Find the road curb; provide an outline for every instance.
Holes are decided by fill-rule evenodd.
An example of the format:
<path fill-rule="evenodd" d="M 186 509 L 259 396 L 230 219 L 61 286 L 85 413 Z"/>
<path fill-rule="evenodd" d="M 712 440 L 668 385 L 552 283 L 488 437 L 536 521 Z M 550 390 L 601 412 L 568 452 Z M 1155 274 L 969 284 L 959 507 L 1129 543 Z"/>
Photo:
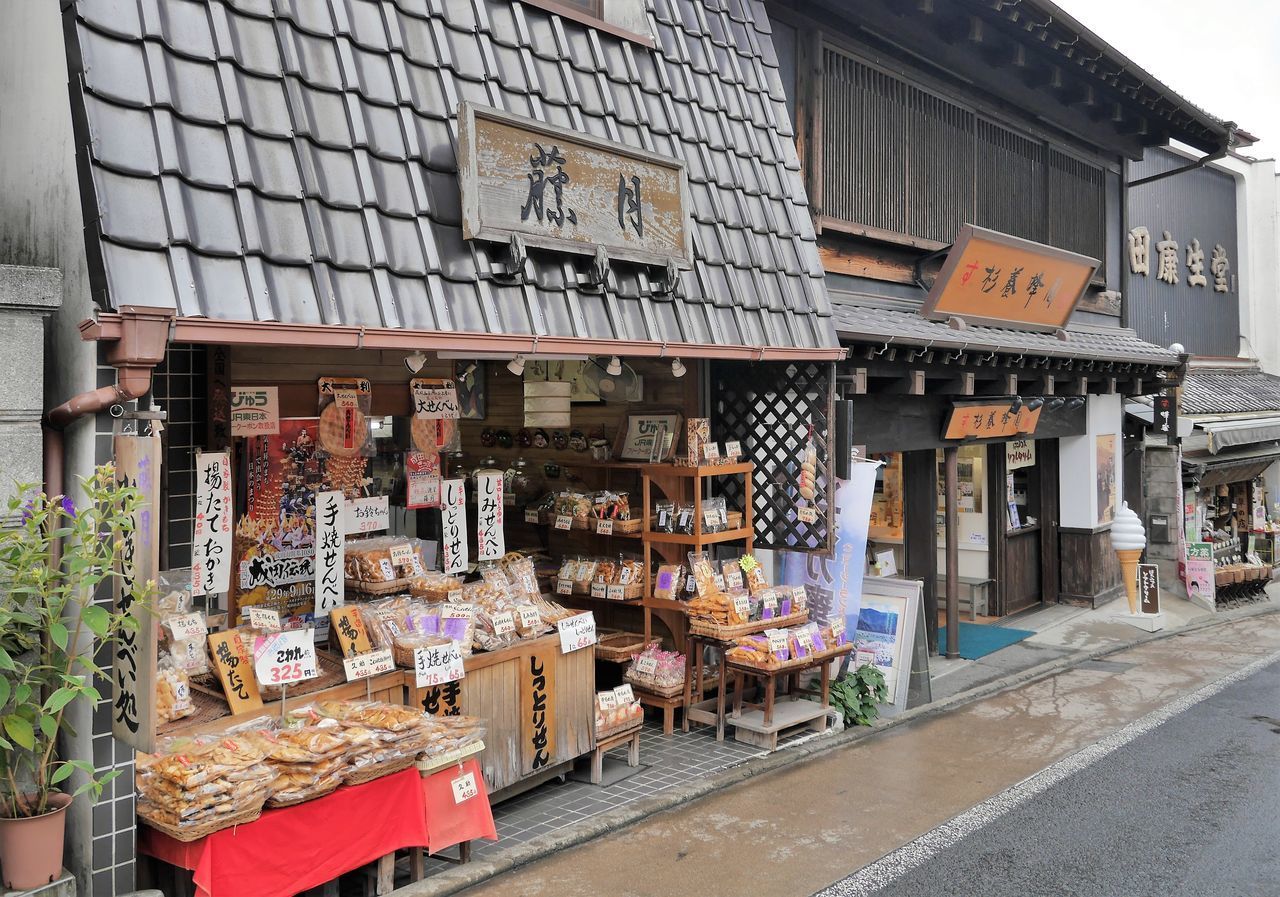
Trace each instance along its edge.
<path fill-rule="evenodd" d="M 1015 687 L 1023 685 L 1066 671 L 1074 666 L 1150 643 L 1268 615 L 1280 614 L 1280 606 L 1269 604 L 1240 609 L 1227 615 L 1217 615 L 1176 629 L 1138 635 L 1128 640 L 1087 651 L 1078 651 L 1005 676 L 882 721 L 871 727 L 858 727 L 806 742 L 776 753 L 760 757 L 648 798 L 598 815 L 563 830 L 524 843 L 490 859 L 477 860 L 398 889 L 395 894 L 405 897 L 447 897 L 527 864 L 619 830 L 658 814 L 773 771 L 790 767 L 902 725 L 939 715 Z"/>

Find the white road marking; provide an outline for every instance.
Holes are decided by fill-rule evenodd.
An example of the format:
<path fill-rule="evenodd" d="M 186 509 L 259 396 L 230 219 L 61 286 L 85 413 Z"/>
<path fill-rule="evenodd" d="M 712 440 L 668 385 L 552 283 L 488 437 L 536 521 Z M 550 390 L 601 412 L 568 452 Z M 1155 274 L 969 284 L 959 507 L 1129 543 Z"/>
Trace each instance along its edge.
<path fill-rule="evenodd" d="M 1194 706 L 1280 660 L 1279 651 L 1244 667 L 1135 721 L 1103 739 L 1062 759 L 970 809 L 842 880 L 817 893 L 814 897 L 865 897 L 880 890 L 961 840 L 1072 775 L 1086 768 Z"/>

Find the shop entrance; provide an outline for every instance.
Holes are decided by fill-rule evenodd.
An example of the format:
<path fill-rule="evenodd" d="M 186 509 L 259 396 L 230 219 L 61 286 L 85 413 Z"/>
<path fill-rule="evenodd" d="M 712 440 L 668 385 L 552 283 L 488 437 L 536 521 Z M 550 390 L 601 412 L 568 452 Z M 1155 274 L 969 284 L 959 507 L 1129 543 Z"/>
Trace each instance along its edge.
<path fill-rule="evenodd" d="M 991 576 L 994 581 L 995 613 L 1002 617 L 1057 600 L 1058 562 L 1056 522 L 1059 516 L 1058 467 L 1057 441 L 1025 439 L 989 446 L 989 486 L 991 494 L 1003 496 L 1005 502 L 989 516 L 990 539 L 994 549 L 991 553 Z"/>

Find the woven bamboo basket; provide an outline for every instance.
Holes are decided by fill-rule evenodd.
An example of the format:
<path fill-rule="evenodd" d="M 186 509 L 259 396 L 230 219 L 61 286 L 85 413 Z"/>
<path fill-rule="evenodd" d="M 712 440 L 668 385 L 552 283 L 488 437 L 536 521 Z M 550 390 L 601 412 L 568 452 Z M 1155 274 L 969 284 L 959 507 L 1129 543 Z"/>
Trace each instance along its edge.
<path fill-rule="evenodd" d="M 351 772 L 344 778 L 344 785 L 359 785 L 409 768 L 415 765 L 416 755 L 410 755 L 395 758 L 366 766 Z"/>
<path fill-rule="evenodd" d="M 616 662 L 629 661 L 633 653 L 637 653 L 644 647 L 644 639 L 642 634 L 623 632 L 606 635 L 600 638 L 595 646 L 595 659 Z"/>
<path fill-rule="evenodd" d="M 252 822 L 258 819 L 262 812 L 262 806 L 247 809 L 238 813 L 211 819 L 201 824 L 191 826 L 175 827 L 161 821 L 142 816 L 138 817 L 142 824 L 183 843 L 195 841 L 215 832 L 238 825 Z"/>
<path fill-rule="evenodd" d="M 824 651 L 814 653 L 802 658 L 793 659 L 783 662 L 775 662 L 767 664 L 757 664 L 728 658 L 728 665 L 735 669 L 771 674 L 803 669 L 852 652 L 854 646 L 850 644 L 835 646 Z"/>
<path fill-rule="evenodd" d="M 757 620 L 736 624 L 724 625 L 694 617 L 690 617 L 689 631 L 690 635 L 722 641 L 728 641 L 745 636 L 760 633 L 768 629 L 781 628 L 803 624 L 808 620 L 808 610 L 800 610 L 785 616 L 776 617 L 766 620 Z"/>

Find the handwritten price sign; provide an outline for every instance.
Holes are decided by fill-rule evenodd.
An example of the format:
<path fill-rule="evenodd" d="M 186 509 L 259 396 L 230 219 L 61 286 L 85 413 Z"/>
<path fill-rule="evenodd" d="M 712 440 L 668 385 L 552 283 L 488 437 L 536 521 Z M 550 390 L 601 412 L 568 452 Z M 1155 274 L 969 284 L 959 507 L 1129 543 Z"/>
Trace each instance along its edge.
<path fill-rule="evenodd" d="M 448 644 L 415 649 L 414 658 L 416 684 L 418 688 L 437 686 L 462 679 L 465 675 L 463 660 L 459 645 L 455 640 Z"/>
<path fill-rule="evenodd" d="M 273 631 L 280 630 L 280 616 L 278 612 L 272 609 L 248 607 L 248 621 L 252 628 Z"/>
<path fill-rule="evenodd" d="M 562 653 L 567 653 L 594 645 L 597 641 L 596 626 L 593 613 L 587 612 L 559 621 L 558 626 Z"/>
<path fill-rule="evenodd" d="M 395 669 L 395 665 L 391 649 L 382 649 L 352 656 L 344 659 L 344 666 L 347 681 L 356 681 L 391 672 Z"/>
<path fill-rule="evenodd" d="M 460 804 L 477 796 L 479 792 L 474 773 L 469 772 L 451 780 L 451 783 L 455 804 Z"/>
<path fill-rule="evenodd" d="M 281 685 L 313 678 L 318 675 L 313 629 L 307 628 L 281 632 L 266 636 L 260 636 L 255 639 L 254 656 L 254 668 L 259 682 L 264 684 Z"/>

